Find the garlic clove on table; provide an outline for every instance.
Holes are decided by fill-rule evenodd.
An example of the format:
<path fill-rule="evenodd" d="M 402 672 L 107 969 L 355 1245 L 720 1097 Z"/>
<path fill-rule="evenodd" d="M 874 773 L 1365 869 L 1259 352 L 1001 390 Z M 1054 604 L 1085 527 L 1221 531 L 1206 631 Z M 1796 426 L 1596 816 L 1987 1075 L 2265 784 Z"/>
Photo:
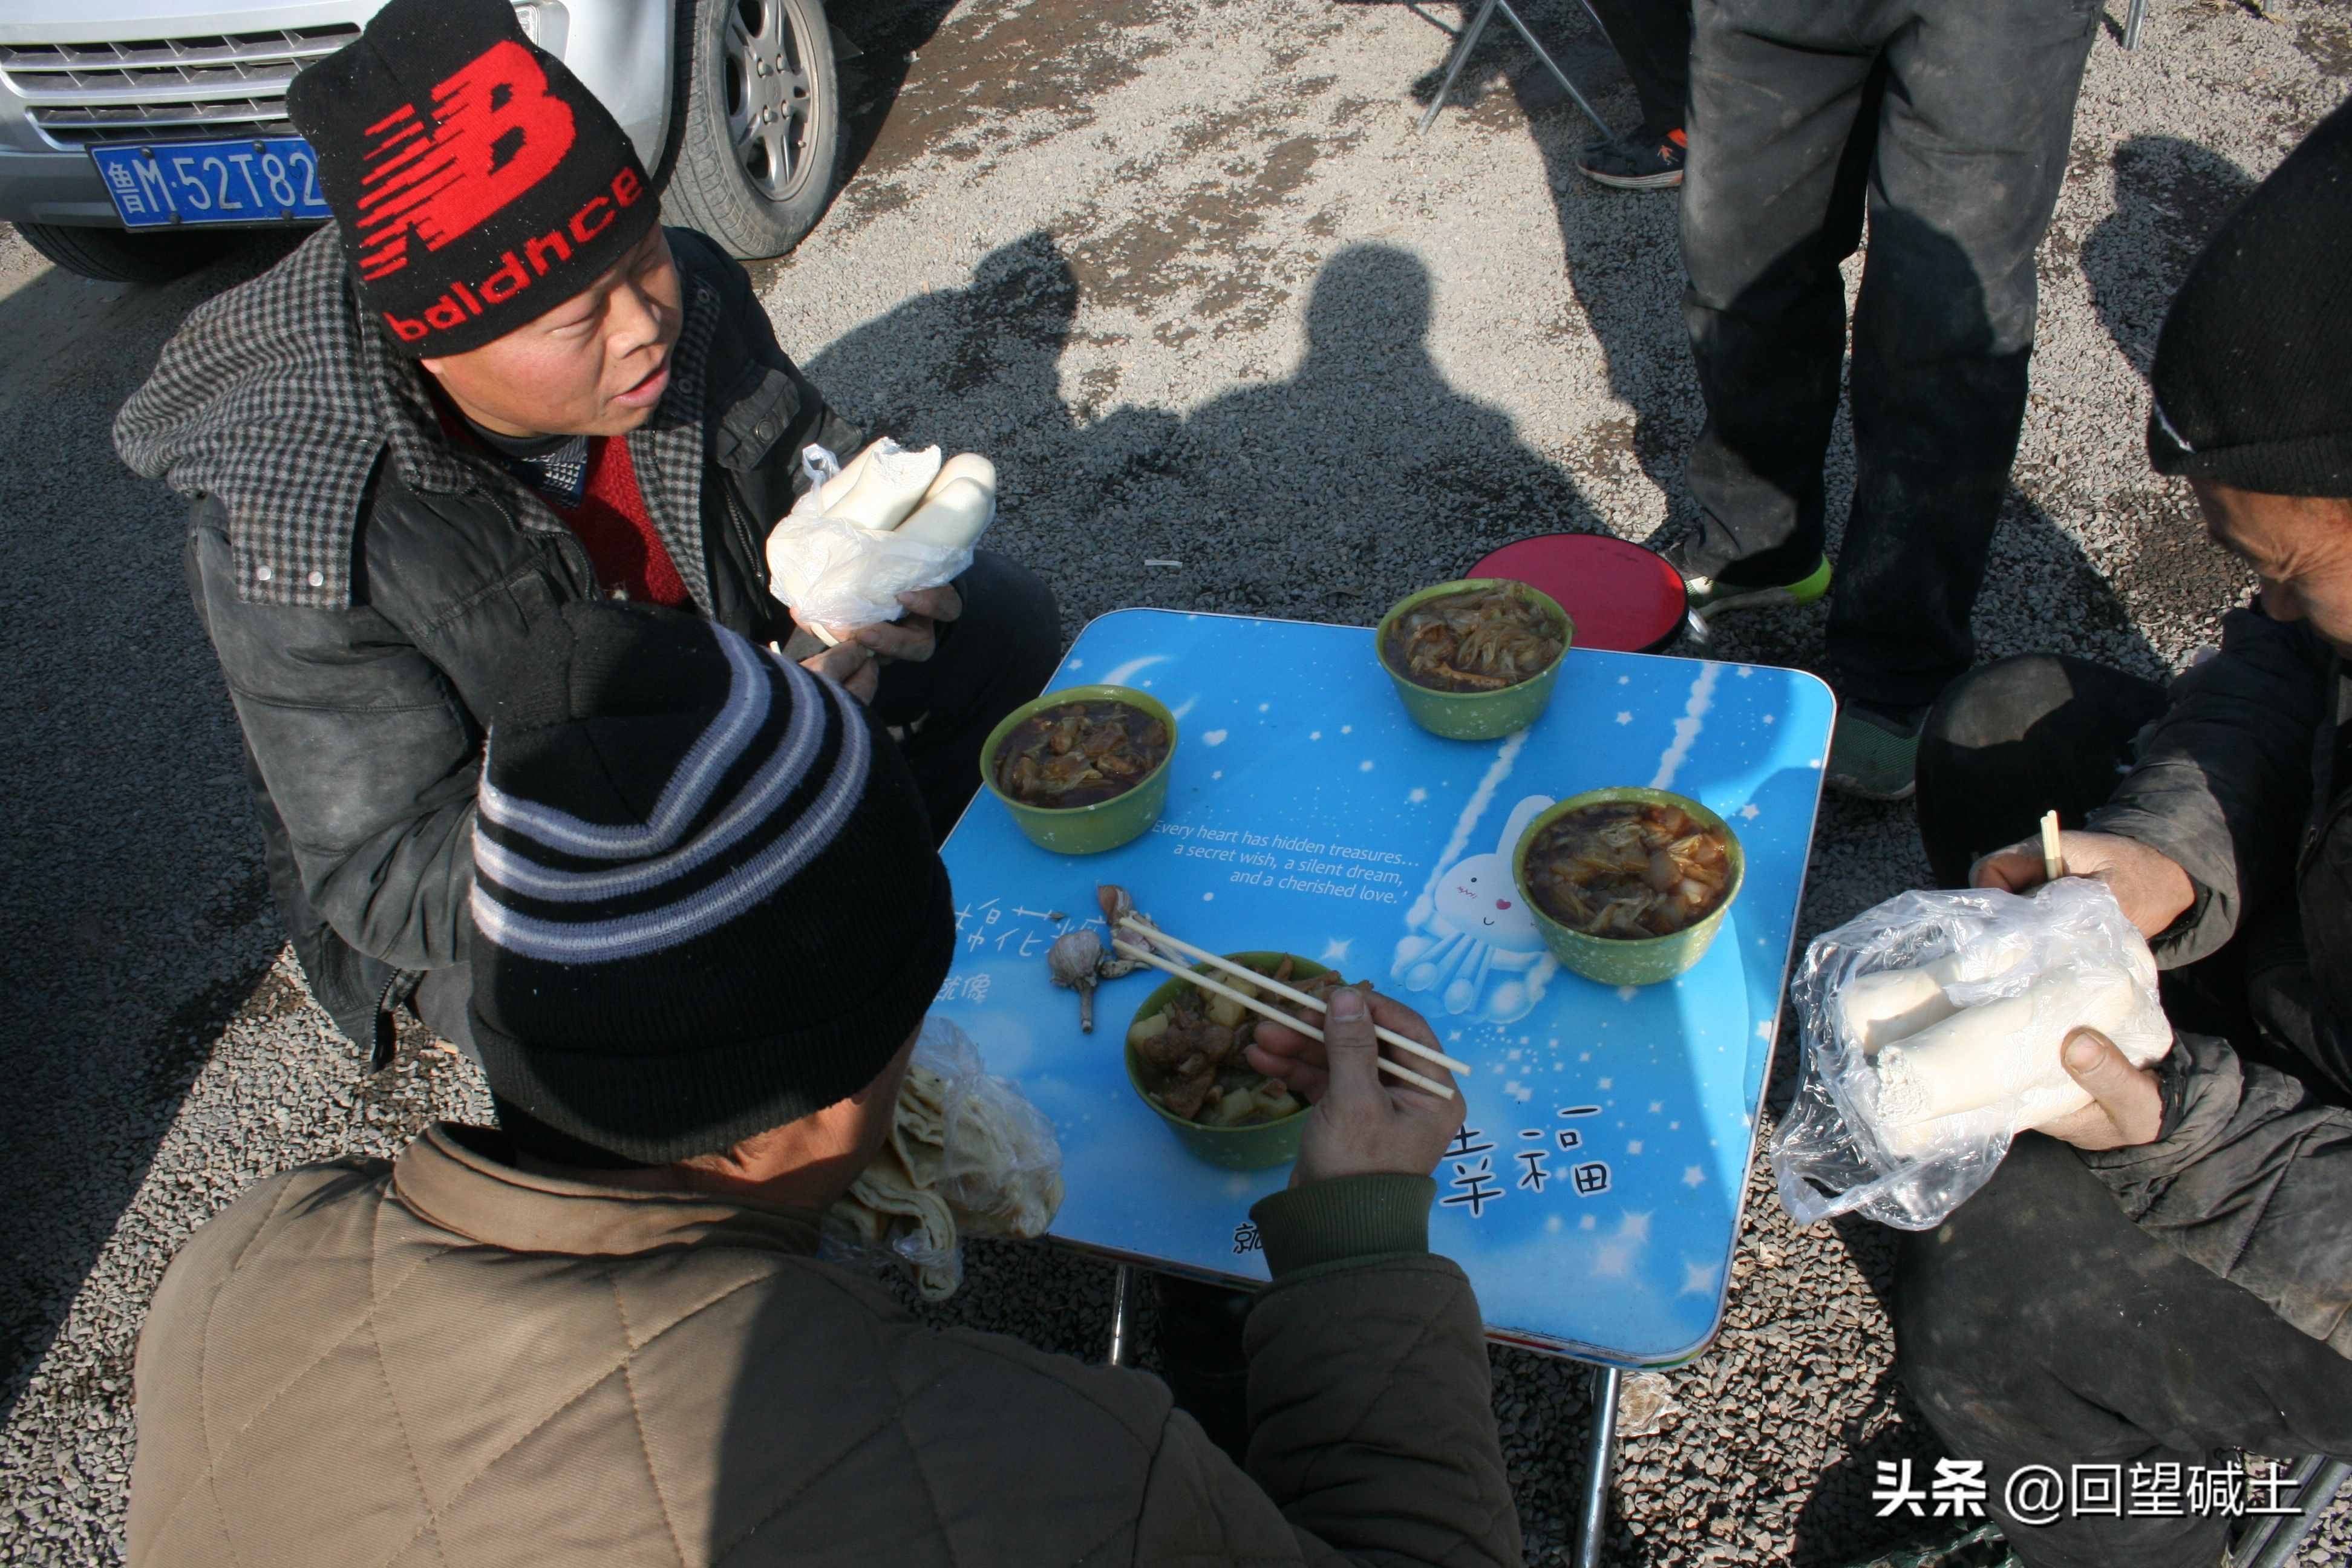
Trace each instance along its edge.
<path fill-rule="evenodd" d="M 1103 943 L 1093 931 L 1082 930 L 1066 933 L 1052 943 L 1046 955 L 1053 983 L 1059 987 L 1078 991 L 1082 1032 L 1093 1032 L 1093 994 L 1097 982 L 1097 969 L 1103 959 Z"/>

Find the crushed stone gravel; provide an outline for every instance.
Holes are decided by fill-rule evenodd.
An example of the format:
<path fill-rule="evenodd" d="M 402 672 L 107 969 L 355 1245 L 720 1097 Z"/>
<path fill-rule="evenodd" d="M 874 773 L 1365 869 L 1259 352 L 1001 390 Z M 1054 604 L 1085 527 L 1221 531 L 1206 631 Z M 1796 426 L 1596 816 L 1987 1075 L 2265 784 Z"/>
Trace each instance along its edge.
<path fill-rule="evenodd" d="M 1679 465 L 1701 417 L 1679 317 L 1675 196 L 1601 191 L 1572 168 L 1591 130 L 1506 28 L 1490 32 L 1428 135 L 1413 133 L 1467 5 L 1311 5 L 1294 0 L 879 0 L 835 8 L 866 52 L 844 75 L 854 133 L 852 180 L 796 254 L 754 271 L 782 342 L 841 405 L 882 429 L 993 457 L 1004 488 L 997 542 L 1056 583 L 1069 631 L 1113 606 L 1153 605 L 1368 623 L 1394 597 L 1520 534 L 1564 527 L 1668 540 L 1689 515 Z M 12 568 L 0 593 L 0 763 L 14 820 L 0 847 L 0 946 L 16 1048 L 0 1123 L 0 1563 L 119 1563 L 132 1439 L 131 1358 L 146 1301 L 178 1243 L 251 1181 L 296 1163 L 393 1151 L 431 1117 L 487 1114 L 478 1079 L 414 1036 L 394 1069 L 367 1084 L 306 993 L 265 893 L 234 719 L 185 598 L 178 507 L 113 459 L 108 424 L 187 309 L 283 252 L 260 239 L 184 283 L 140 290 L 68 279 L 0 229 L 0 513 Z M 2244 583 L 2201 542 L 2183 495 L 2146 468 L 2144 374 L 2166 299 L 2210 226 L 2352 84 L 2352 11 L 2323 0 L 2157 0 L 2138 51 L 2121 51 L 2117 0 L 2092 52 L 2064 192 L 2041 258 L 2042 320 L 2026 430 L 1978 623 L 1986 657 L 2051 647 L 2157 675 L 2185 664 Z M 1891 1372 L 1889 1234 L 1858 1223 L 1794 1230 L 1759 1165 L 1718 1342 L 1629 1401 L 1606 1559 L 1614 1564 L 1847 1563 L 1888 1542 L 1870 1496 L 1877 1463 L 1939 1452 Z M 1580 1366 L 1496 1348 L 1493 1386 L 1533 1563 L 1567 1560 L 1591 1401 Z M 1101 1359 L 1112 1270 L 1052 1248 L 973 1243 L 963 1294 L 930 1316 Z M 1832 799 L 1823 811 L 1801 928 L 1807 937 L 1926 876 L 1908 808 Z M 1605 115 L 1631 122 L 1631 89 L 1571 0 L 1532 0 L 1524 12 Z M 1717 652 L 1802 665 L 1819 656 L 1820 618 L 1796 611 L 1727 622 Z M 2303 1564 L 2352 1563 L 2352 1493 L 2304 1543 Z M 1829 476 L 1834 514 L 1853 470 L 1843 426 Z M 1794 1064 L 1784 1052 L 1770 1093 L 1784 1103 Z"/>

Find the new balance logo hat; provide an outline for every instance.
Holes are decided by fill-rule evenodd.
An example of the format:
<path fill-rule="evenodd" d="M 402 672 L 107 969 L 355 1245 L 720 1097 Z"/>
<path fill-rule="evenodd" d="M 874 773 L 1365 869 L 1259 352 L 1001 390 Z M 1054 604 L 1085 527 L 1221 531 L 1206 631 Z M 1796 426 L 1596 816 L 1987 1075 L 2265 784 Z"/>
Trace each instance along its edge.
<path fill-rule="evenodd" d="M 402 352 L 413 357 L 461 353 L 500 337 L 578 293 L 636 244 L 658 216 L 651 184 L 620 126 L 562 64 L 524 38 L 508 0 L 391 0 L 353 43 L 299 74 L 289 92 L 289 117 L 318 152 L 321 183 L 365 306 L 375 313 Z"/>

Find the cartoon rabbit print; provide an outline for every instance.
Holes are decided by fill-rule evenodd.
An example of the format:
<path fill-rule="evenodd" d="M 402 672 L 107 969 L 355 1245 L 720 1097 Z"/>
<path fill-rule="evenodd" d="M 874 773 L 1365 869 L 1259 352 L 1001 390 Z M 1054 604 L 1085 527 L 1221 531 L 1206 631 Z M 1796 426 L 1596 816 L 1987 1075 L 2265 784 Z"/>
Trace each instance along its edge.
<path fill-rule="evenodd" d="M 1549 796 L 1529 795 L 1510 812 L 1495 851 L 1467 855 L 1438 877 L 1432 895 L 1416 904 L 1407 921 L 1409 933 L 1396 947 L 1390 977 L 1412 993 L 1436 993 L 1444 1011 L 1506 1024 L 1525 1016 L 1540 999 L 1557 966 L 1517 890 L 1510 860 L 1527 824 L 1553 803 Z"/>

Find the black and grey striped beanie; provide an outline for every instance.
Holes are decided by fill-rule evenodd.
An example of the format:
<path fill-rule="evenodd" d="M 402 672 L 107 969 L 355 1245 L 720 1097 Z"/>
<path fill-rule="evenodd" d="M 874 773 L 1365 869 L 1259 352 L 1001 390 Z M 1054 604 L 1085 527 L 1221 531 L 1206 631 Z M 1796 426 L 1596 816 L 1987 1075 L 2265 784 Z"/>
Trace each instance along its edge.
<path fill-rule="evenodd" d="M 2153 358 L 2147 447 L 2157 471 L 2273 495 L 2352 498 L 2352 383 L 2344 373 L 2352 351 L 2352 100 L 2323 121 L 2222 224 L 2196 260 L 2169 307 Z"/>
<path fill-rule="evenodd" d="M 954 934 L 949 887 L 916 786 L 895 746 L 843 689 L 713 624 L 671 611 L 601 602 L 566 606 L 499 697 L 489 732 L 474 841 L 473 1026 L 487 1077 L 502 1110 L 627 1160 L 656 1164 L 712 1152 L 839 1101 L 874 1080 L 922 1018 L 950 965 Z"/>

